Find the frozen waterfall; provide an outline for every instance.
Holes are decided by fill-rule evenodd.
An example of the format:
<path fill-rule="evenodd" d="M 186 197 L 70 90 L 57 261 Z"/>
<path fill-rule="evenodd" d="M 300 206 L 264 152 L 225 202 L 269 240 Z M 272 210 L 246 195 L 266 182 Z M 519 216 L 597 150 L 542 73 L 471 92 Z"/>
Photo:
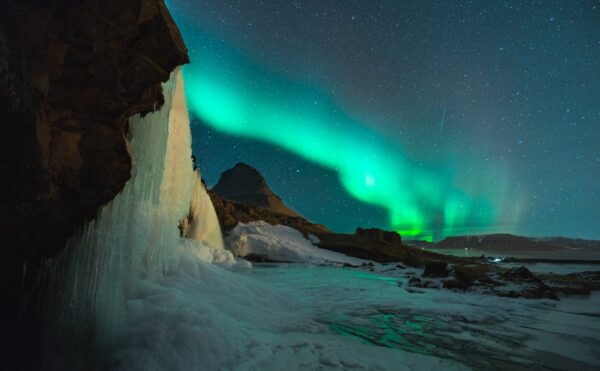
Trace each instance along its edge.
<path fill-rule="evenodd" d="M 186 236 L 194 240 L 217 249 L 224 250 L 224 246 L 222 234 L 216 213 L 211 200 L 204 185 L 201 181 L 200 174 L 196 171 L 194 182 L 194 191 L 190 211 L 189 230 Z"/>
<path fill-rule="evenodd" d="M 234 260 L 230 253 L 224 250 L 220 228 L 212 203 L 200 181 L 199 175 L 192 170 L 191 136 L 182 75 L 179 69 L 172 73 L 170 80 L 163 84 L 164 104 L 160 110 L 142 117 L 136 116 L 130 119 L 130 151 L 133 161 L 131 178 L 114 200 L 101 209 L 96 220 L 87 225 L 81 235 L 69 242 L 65 254 L 56 259 L 48 269 L 48 304 L 51 316 L 45 338 L 46 364 L 76 365 L 80 362 L 87 362 L 122 334 L 123 324 L 127 317 L 127 301 L 135 298 L 142 280 L 159 281 L 167 269 L 170 260 L 179 248 L 191 248 L 206 261 L 218 255 L 218 261 Z M 188 237 L 199 241 L 191 241 L 180 237 L 179 226 L 187 216 L 192 216 Z"/>

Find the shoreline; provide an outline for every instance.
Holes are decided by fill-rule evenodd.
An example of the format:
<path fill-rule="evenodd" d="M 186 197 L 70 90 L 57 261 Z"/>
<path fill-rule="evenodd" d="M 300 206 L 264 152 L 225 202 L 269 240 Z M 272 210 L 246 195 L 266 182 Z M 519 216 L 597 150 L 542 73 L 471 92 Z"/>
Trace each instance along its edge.
<path fill-rule="evenodd" d="M 560 259 L 538 258 L 529 258 L 507 257 L 483 256 L 478 257 L 469 257 L 465 258 L 468 259 L 480 262 L 495 263 L 493 262 L 502 263 L 520 263 L 533 264 L 537 263 L 560 264 L 600 265 L 600 260 L 588 259 Z M 502 259 L 499 261 L 493 261 L 493 259 Z"/>

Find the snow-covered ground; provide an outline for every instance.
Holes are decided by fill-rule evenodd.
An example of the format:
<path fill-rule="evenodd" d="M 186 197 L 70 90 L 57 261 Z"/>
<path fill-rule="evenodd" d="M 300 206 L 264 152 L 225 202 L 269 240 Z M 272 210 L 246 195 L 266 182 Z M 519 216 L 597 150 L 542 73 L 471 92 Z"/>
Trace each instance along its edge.
<path fill-rule="evenodd" d="M 588 298 L 566 299 L 559 301 L 500 298 L 487 295 L 453 293 L 448 290 L 422 289 L 412 293 L 404 288 L 405 278 L 395 277 L 399 270 L 391 266 L 377 266 L 374 273 L 363 269 L 293 264 L 268 264 L 231 270 L 202 261 L 185 249 L 172 264 L 170 272 L 162 282 L 140 282 L 136 299 L 128 301 L 128 336 L 112 350 L 110 364 L 120 369 L 148 370 L 195 369 L 217 370 L 346 369 L 368 370 L 431 369 L 510 369 L 536 366 L 553 369 L 592 369 L 600 367 L 600 295 L 595 294 Z"/>
<path fill-rule="evenodd" d="M 600 295 L 594 294 L 588 298 L 567 298 L 560 301 L 515 299 L 469 293 L 456 293 L 448 290 L 424 289 L 411 293 L 405 289 L 405 278 L 395 278 L 386 274 L 350 269 L 292 266 L 275 268 L 256 268 L 250 273 L 284 290 L 295 292 L 302 302 L 301 306 L 337 334 L 376 346 L 450 358 L 477 369 L 528 367 L 538 366 L 559 369 L 592 369 L 600 367 Z M 375 270 L 385 271 L 386 267 L 382 266 Z M 398 272 L 390 267 L 390 272 Z"/>
<path fill-rule="evenodd" d="M 412 271 L 394 264 L 344 268 L 338 263 L 347 262 L 357 265 L 363 261 L 317 249 L 300 234 L 286 227 L 274 227 L 258 223 L 238 229 L 227 242 L 254 241 L 236 246 L 246 252 L 269 253 L 269 257 L 304 262 L 291 264 L 231 264 L 231 257 L 222 258 L 188 241 L 178 246 L 176 255 L 162 281 L 139 281 L 133 288 L 135 295 L 128 302 L 127 334 L 108 353 L 111 359 L 103 361 L 112 368 L 127 370 L 297 370 L 301 369 L 320 370 L 363 370 L 520 369 L 538 368 L 591 370 L 600 368 L 600 295 L 594 294 L 587 298 L 567 298 L 560 301 L 516 299 L 427 288 L 411 289 L 406 282 Z"/>
<path fill-rule="evenodd" d="M 367 370 L 392 370 L 411 369 L 418 370 L 465 369 L 463 365 L 452 360 L 422 353 L 371 345 L 340 334 L 329 324 L 321 309 L 328 309 L 330 315 L 346 313 L 347 303 L 354 302 L 353 308 L 364 300 L 365 308 L 369 306 L 370 298 L 380 296 L 377 288 L 369 295 L 367 286 L 361 296 L 351 300 L 347 295 L 339 295 L 350 285 L 353 278 L 331 274 L 331 284 L 314 286 L 313 273 L 322 280 L 324 274 L 346 272 L 342 269 L 304 265 L 282 265 L 275 268 L 245 268 L 238 265 L 228 269 L 201 259 L 190 245 L 178 246 L 177 258 L 172 261 L 167 275 L 160 281 L 139 281 L 132 290 L 137 294 L 127 303 L 128 313 L 126 336 L 109 348 L 110 359 L 101 361 L 112 369 L 133 370 L 322 370 L 346 369 Z M 339 299 L 340 307 L 336 309 L 330 306 Z M 287 273 L 290 280 L 280 280 Z"/>

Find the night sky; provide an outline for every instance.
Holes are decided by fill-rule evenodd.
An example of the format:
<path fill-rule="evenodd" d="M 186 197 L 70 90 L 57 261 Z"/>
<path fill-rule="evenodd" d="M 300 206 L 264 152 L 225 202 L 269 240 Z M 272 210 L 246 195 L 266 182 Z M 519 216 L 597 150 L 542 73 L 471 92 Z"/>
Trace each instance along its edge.
<path fill-rule="evenodd" d="M 193 116 L 194 152 L 207 183 L 213 186 L 221 172 L 241 160 L 257 168 L 286 203 L 306 217 L 338 231 L 352 231 L 359 226 L 395 229 L 408 238 L 440 239 L 448 235 L 505 232 L 537 236 L 600 238 L 600 1 L 542 1 L 538 2 L 484 1 L 249 1 L 169 0 L 169 4 L 190 51 L 191 62 L 184 70 L 188 103 Z"/>

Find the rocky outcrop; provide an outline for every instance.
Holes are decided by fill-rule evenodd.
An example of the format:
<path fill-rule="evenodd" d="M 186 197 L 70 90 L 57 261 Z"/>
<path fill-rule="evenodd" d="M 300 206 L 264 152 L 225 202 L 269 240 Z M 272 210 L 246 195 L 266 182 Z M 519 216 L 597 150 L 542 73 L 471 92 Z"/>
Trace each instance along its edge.
<path fill-rule="evenodd" d="M 30 1 L 8 2 L 3 6 L 0 36 L 0 73 L 2 125 L 2 206 L 0 221 L 4 237 L 2 253 L 22 257 L 54 255 L 71 235 L 94 216 L 99 207 L 112 199 L 122 188 L 130 176 L 131 162 L 127 147 L 127 120 L 131 115 L 149 113 L 162 105 L 161 83 L 167 80 L 174 67 L 187 62 L 187 52 L 179 32 L 162 0 L 85 0 L 81 1 Z"/>
<path fill-rule="evenodd" d="M 271 209 L 240 203 L 225 199 L 213 191 L 208 191 L 209 195 L 215 208 L 222 230 L 226 232 L 234 228 L 240 222 L 245 223 L 262 220 L 272 225 L 285 225 L 293 228 L 301 232 L 306 236 L 310 234 L 329 233 L 329 231 L 324 225 L 312 223 L 301 216 L 294 216 L 275 212 Z"/>
<path fill-rule="evenodd" d="M 234 167 L 223 172 L 218 182 L 209 192 L 213 204 L 223 231 L 226 232 L 232 229 L 240 222 L 245 223 L 262 220 L 272 225 L 285 225 L 300 231 L 306 236 L 310 234 L 327 233 L 331 232 L 323 225 L 313 223 L 300 216 L 284 204 L 280 197 L 271 190 L 263 176 L 255 168 L 243 163 L 238 163 Z"/>
<path fill-rule="evenodd" d="M 262 175 L 254 168 L 244 163 L 237 163 L 234 167 L 223 172 L 218 182 L 211 190 L 224 199 L 242 204 L 254 206 L 269 210 L 273 212 L 297 218 L 298 214 L 285 205 L 279 196 L 278 196 L 270 189 Z"/>
<path fill-rule="evenodd" d="M 425 266 L 423 275 L 429 277 L 447 277 L 449 272 L 448 269 L 448 264 L 444 262 L 434 261 L 425 262 Z"/>
<path fill-rule="evenodd" d="M 402 242 L 401 236 L 397 232 L 393 231 L 386 231 L 381 229 L 375 228 L 367 228 L 365 229 L 360 227 L 356 229 L 355 234 L 368 240 L 385 243 L 389 243 L 395 245 L 400 245 Z"/>
<path fill-rule="evenodd" d="M 525 267 L 522 266 L 517 268 L 512 268 L 502 272 L 500 276 L 503 280 L 512 284 L 517 283 L 521 284 L 524 287 L 518 292 L 514 290 L 498 290 L 498 294 L 501 296 L 515 297 L 536 298 L 534 299 L 543 298 L 547 298 L 557 300 L 558 298 L 555 292 L 540 279 L 534 275 Z"/>
<path fill-rule="evenodd" d="M 331 233 L 323 234 L 316 234 L 320 240 L 319 247 L 341 253 L 358 258 L 371 260 L 382 263 L 401 262 L 407 265 L 415 267 L 420 267 L 432 256 L 438 255 L 431 253 L 402 244 L 400 235 L 395 232 L 385 231 L 380 229 L 374 228 L 369 229 L 357 228 L 354 234 Z M 452 257 L 446 258 L 451 261 L 456 260 Z"/>
<path fill-rule="evenodd" d="M 188 60 L 186 49 L 178 30 L 162 0 L 114 0 L 48 1 L 2 1 L 0 16 L 0 129 L 1 153 L 0 228 L 2 235 L 2 247 L 0 251 L 0 288 L 3 293 L 2 318 L 10 322 L 19 316 L 24 317 L 22 300 L 31 294 L 32 283 L 42 259 L 56 255 L 65 246 L 65 242 L 94 217 L 101 206 L 113 199 L 130 177 L 131 163 L 127 142 L 129 117 L 136 114 L 143 115 L 160 107 L 164 103 L 160 84 L 168 79 L 171 71 Z M 19 342 L 10 336 L 11 330 L 3 327 L 1 348 L 5 351 Z"/>

